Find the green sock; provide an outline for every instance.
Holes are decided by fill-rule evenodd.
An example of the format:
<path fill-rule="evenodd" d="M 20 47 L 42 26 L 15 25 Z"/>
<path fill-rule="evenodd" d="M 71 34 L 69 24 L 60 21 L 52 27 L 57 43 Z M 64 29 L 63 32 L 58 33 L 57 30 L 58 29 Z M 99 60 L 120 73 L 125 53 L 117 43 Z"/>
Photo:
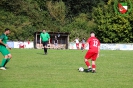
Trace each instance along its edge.
<path fill-rule="evenodd" d="M 6 60 L 6 61 L 4 65 L 4 68 L 5 66 L 10 60 L 10 58 L 9 58 L 7 59 Z"/>
<path fill-rule="evenodd" d="M 8 58 L 7 61 L 8 63 L 10 60 L 10 58 Z"/>
<path fill-rule="evenodd" d="M 5 59 L 2 60 L 1 67 L 4 67 L 5 63 L 6 63 L 7 59 L 3 58 Z"/>

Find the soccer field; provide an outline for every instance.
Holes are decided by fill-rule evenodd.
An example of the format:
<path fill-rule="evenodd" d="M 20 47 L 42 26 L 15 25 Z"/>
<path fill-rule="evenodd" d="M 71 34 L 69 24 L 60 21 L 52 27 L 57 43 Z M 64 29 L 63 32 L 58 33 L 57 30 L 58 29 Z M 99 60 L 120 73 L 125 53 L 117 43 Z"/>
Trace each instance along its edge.
<path fill-rule="evenodd" d="M 12 49 L 11 52 L 13 56 L 12 60 L 6 65 L 7 69 L 6 71 L 0 70 L 0 88 L 132 88 L 133 86 L 133 57 L 133 51 L 107 51 L 102 50 L 100 53 L 100 58 L 97 59 L 96 64 L 96 73 L 94 73 L 78 72 L 77 68 L 82 67 L 87 68 L 84 62 L 84 56 L 86 52 L 87 51 L 81 52 L 81 50 L 54 50 L 50 49 L 48 52 L 48 55 L 43 55 L 43 50 L 41 49 Z M 0 61 L 1 61 L 3 57 L 0 53 Z"/>

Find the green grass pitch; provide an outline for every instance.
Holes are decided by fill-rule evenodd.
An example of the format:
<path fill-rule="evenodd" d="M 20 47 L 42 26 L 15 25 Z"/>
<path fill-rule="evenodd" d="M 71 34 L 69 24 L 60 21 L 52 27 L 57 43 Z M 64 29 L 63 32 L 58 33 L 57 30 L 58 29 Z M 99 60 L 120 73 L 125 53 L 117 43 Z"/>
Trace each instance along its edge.
<path fill-rule="evenodd" d="M 7 69 L 6 71 L 0 70 L 0 88 L 132 88 L 133 86 L 133 51 L 113 51 L 101 50 L 100 55 L 96 62 L 96 73 L 92 73 L 78 72 L 77 68 L 82 67 L 87 68 L 84 62 L 84 56 L 86 52 L 87 51 L 81 52 L 81 50 L 51 50 L 53 49 L 48 50 L 48 55 L 43 55 L 43 49 L 12 49 L 10 52 L 12 53 L 13 57 L 7 65 Z M 0 53 L 0 61 L 1 61 L 3 57 Z"/>

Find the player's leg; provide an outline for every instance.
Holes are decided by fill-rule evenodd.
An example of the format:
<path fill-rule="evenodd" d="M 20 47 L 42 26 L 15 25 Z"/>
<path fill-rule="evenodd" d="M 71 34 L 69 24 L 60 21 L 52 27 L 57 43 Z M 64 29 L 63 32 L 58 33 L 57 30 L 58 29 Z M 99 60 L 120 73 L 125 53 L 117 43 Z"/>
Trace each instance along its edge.
<path fill-rule="evenodd" d="M 57 49 L 56 45 L 57 43 L 54 44 L 54 49 Z"/>
<path fill-rule="evenodd" d="M 5 64 L 8 57 L 9 52 L 8 54 L 6 48 L 7 47 L 1 46 L 0 47 L 1 52 L 4 57 L 2 60 L 1 65 L 0 66 L 3 67 L 4 67 L 4 63 Z"/>
<path fill-rule="evenodd" d="M 82 42 L 82 50 L 84 50 L 84 44 Z"/>
<path fill-rule="evenodd" d="M 6 70 L 5 65 L 5 64 L 7 60 L 7 56 L 5 56 L 2 60 L 0 70 Z"/>
<path fill-rule="evenodd" d="M 12 57 L 12 55 L 10 54 L 8 54 L 8 58 L 6 59 L 6 63 L 4 65 L 5 68 L 5 65 L 9 62 Z"/>
<path fill-rule="evenodd" d="M 44 52 L 45 55 L 46 53 L 46 51 L 45 42 L 43 42 Z"/>
<path fill-rule="evenodd" d="M 79 43 L 76 43 L 76 48 L 79 49 Z"/>
<path fill-rule="evenodd" d="M 2 60 L 1 64 L 1 68 L 0 69 L 2 70 L 6 70 L 5 67 L 5 66 L 7 63 L 8 61 L 9 63 L 9 59 L 10 60 L 12 56 L 8 50 L 7 51 L 6 47 L 3 46 L 1 49 L 3 50 L 1 52 L 4 57 Z"/>
<path fill-rule="evenodd" d="M 44 53 L 47 54 L 47 47 L 48 41 L 44 42 Z"/>
<path fill-rule="evenodd" d="M 76 48 L 78 49 L 77 42 L 76 44 Z"/>
<path fill-rule="evenodd" d="M 45 45 L 43 41 L 42 43 L 44 50 L 44 55 L 45 53 Z"/>
<path fill-rule="evenodd" d="M 96 70 L 96 66 L 95 62 L 97 58 L 97 55 L 99 54 L 95 53 L 94 54 L 92 57 L 92 71 L 94 74 Z"/>
<path fill-rule="evenodd" d="M 87 72 L 91 72 L 92 70 L 90 64 L 89 59 L 85 59 L 87 58 L 83 59 L 85 60 L 85 63 L 88 68 Z"/>
<path fill-rule="evenodd" d="M 92 61 L 92 72 L 95 73 L 96 71 L 95 72 L 96 68 L 95 61 Z"/>
<path fill-rule="evenodd" d="M 58 44 L 56 42 L 56 49 L 58 49 Z"/>
<path fill-rule="evenodd" d="M 91 52 L 88 51 L 85 56 L 85 60 L 84 58 L 85 63 L 88 68 L 88 72 L 90 72 L 92 70 L 90 64 L 89 59 L 90 59 L 92 55 Z"/>
<path fill-rule="evenodd" d="M 77 45 L 78 51 L 79 49 L 79 42 Z"/>
<path fill-rule="evenodd" d="M 85 44 L 83 44 L 83 49 L 85 49 Z"/>

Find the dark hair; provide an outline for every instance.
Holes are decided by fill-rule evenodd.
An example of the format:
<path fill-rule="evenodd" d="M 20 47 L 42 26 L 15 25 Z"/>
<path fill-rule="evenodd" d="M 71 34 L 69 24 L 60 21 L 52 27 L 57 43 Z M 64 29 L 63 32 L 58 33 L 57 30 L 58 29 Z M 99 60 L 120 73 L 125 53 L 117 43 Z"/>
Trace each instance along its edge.
<path fill-rule="evenodd" d="M 90 34 L 92 33 L 96 34 L 95 33 L 94 31 L 91 31 Z"/>
<path fill-rule="evenodd" d="M 11 29 L 7 28 L 4 30 L 7 31 Z"/>

